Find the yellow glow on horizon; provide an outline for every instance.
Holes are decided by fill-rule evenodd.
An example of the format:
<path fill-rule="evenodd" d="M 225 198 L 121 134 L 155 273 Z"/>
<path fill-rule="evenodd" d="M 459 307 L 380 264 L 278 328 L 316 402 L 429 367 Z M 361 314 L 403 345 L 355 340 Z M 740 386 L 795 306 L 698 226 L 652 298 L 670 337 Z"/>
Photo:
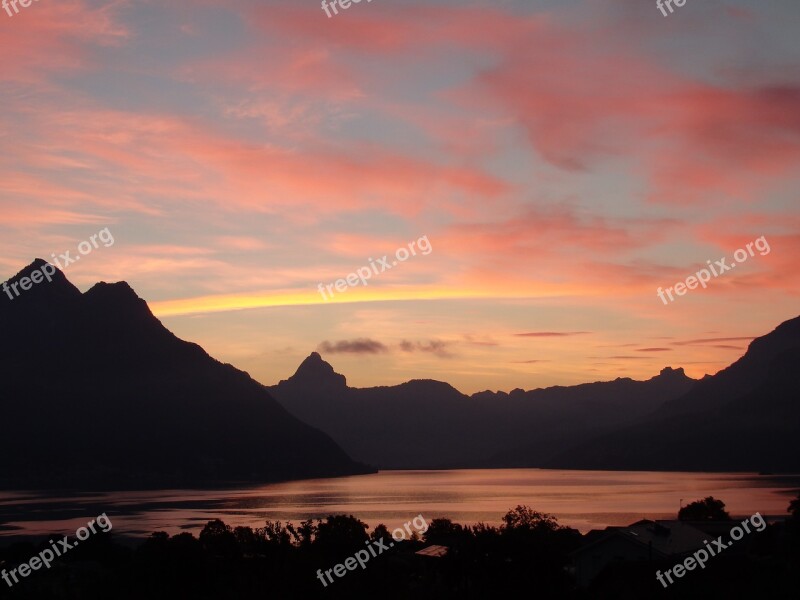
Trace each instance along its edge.
<path fill-rule="evenodd" d="M 324 300 L 319 292 L 303 292 L 280 290 L 265 292 L 206 296 L 149 303 L 150 307 L 155 316 L 161 317 L 244 310 L 257 308 L 371 302 L 423 300 L 511 298 L 535 298 L 580 294 L 574 289 L 567 289 L 563 286 L 543 286 L 537 285 L 535 289 L 518 290 L 455 288 L 413 287 L 378 290 L 366 288 L 350 288 L 345 292 L 335 294 L 332 299 Z"/>

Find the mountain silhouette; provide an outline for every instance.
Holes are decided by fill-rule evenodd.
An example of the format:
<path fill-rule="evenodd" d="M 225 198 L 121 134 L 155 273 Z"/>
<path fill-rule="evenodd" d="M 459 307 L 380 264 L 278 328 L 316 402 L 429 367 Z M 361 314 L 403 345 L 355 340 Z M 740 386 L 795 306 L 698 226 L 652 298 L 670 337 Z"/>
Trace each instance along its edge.
<path fill-rule="evenodd" d="M 0 413 L 5 427 L 0 439 L 0 451 L 6 459 L 0 473 L 0 485 L 7 487 L 150 486 L 212 485 L 248 481 L 258 482 L 362 473 L 371 469 L 353 461 L 325 434 L 292 416 L 246 373 L 212 359 L 200 346 L 179 339 L 162 325 L 127 283 L 99 283 L 83 294 L 56 269 L 49 281 L 43 280 L 14 298 L 0 292 L 0 325 L 5 343 L 0 346 Z M 48 264 L 39 258 L 5 283 L 14 284 Z"/>
<path fill-rule="evenodd" d="M 521 445 L 512 447 L 492 457 L 488 464 L 497 467 L 540 467 L 547 464 L 548 459 L 576 444 L 602 432 L 613 430 L 651 414 L 689 390 L 696 384 L 696 380 L 687 376 L 682 368 L 665 367 L 657 376 L 645 381 L 638 381 L 627 378 L 619 378 L 613 381 L 553 387 L 509 394 L 507 409 L 522 419 L 540 421 L 547 426 L 535 426 L 536 435 Z"/>
<path fill-rule="evenodd" d="M 483 392 L 468 396 L 446 383 L 430 380 L 413 380 L 399 385 L 358 389 L 347 386 L 345 378 L 315 352 L 306 358 L 293 376 L 267 389 L 294 415 L 329 433 L 353 458 L 384 468 L 458 468 L 539 466 L 576 443 L 633 421 L 656 410 L 664 403 L 685 393 L 696 382 L 679 369 L 666 369 L 648 381 L 635 381 L 627 378 L 567 387 L 560 386 L 529 391 Z"/>
<path fill-rule="evenodd" d="M 752 341 L 745 355 L 724 370 L 701 380 L 686 394 L 666 403 L 653 414 L 632 425 L 573 448 L 550 461 L 547 466 L 559 468 L 658 470 L 753 471 L 796 472 L 800 469 L 800 402 L 797 397 L 800 386 L 800 316 L 783 323 L 770 333 Z"/>
<path fill-rule="evenodd" d="M 327 390 L 332 392 L 341 391 L 347 388 L 346 380 L 345 376 L 335 372 L 332 366 L 321 358 L 320 354 L 316 352 L 312 352 L 300 365 L 294 375 L 285 381 L 297 387 L 305 387 L 317 391 Z"/>

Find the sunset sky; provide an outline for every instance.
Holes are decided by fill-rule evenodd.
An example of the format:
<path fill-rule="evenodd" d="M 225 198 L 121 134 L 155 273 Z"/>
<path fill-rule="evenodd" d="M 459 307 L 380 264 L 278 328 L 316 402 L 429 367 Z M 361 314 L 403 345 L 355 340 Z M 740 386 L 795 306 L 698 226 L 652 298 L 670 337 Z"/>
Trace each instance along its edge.
<path fill-rule="evenodd" d="M 115 239 L 64 270 L 82 291 L 98 281 L 127 281 L 169 329 L 269 385 L 287 377 L 315 349 L 355 386 L 394 384 L 416 377 L 446 380 L 465 392 L 655 376 L 664 366 L 683 367 L 691 377 L 716 372 L 740 356 L 751 339 L 800 314 L 800 6 L 797 0 L 691 0 L 665 18 L 652 0 L 363 1 L 329 19 L 317 0 L 176 2 L 40 0 L 11 17 L 0 10 L 2 110 L 0 114 L 0 279 L 7 279 L 37 257 L 49 260 L 107 227 Z M 664 306 L 655 290 L 668 287 L 764 235 L 771 248 Z M 325 302 L 317 290 L 425 235 L 432 248 Z"/>

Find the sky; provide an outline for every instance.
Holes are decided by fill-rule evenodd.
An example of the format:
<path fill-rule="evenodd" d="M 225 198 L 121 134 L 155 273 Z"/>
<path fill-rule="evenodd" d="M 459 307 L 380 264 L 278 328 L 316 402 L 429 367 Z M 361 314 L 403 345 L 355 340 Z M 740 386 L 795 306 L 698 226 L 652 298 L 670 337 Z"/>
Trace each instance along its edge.
<path fill-rule="evenodd" d="M 305 357 L 316 350 L 355 386 L 396 384 L 411 379 L 445 379 L 463 392 L 564 385 L 624 377 L 648 379 L 668 365 L 695 377 L 719 371 L 742 355 L 751 339 L 800 314 L 800 37 L 800 5 L 794 0 L 689 0 L 665 17 L 653 0 L 363 1 L 328 17 L 317 0 L 263 1 L 232 0 L 114 1 L 37 0 L 28 7 L 0 11 L 0 150 L 0 280 L 9 278 L 38 256 L 52 262 L 68 250 L 81 261 L 60 266 L 83 292 L 99 281 L 127 281 L 167 328 L 268 385 L 290 376 Z M 679 295 L 675 285 L 723 258 L 730 267 L 738 249 L 743 261 Z M 78 246 L 106 228 L 113 240 L 81 255 Z M 367 285 L 344 281 L 361 268 Z"/>

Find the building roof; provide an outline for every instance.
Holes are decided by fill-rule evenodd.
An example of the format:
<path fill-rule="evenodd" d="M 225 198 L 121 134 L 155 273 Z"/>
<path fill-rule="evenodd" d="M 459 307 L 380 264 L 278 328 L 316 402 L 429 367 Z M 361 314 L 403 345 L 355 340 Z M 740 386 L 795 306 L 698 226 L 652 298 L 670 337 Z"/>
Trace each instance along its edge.
<path fill-rule="evenodd" d="M 446 556 L 449 550 L 449 548 L 445 546 L 437 545 L 431 545 L 415 553 L 416 555 L 432 557 L 436 558 L 440 558 Z"/>
<path fill-rule="evenodd" d="M 684 522 L 676 520 L 662 520 L 656 521 L 642 520 L 626 527 L 608 528 L 603 536 L 591 536 L 595 538 L 575 552 L 580 553 L 601 544 L 613 537 L 621 538 L 635 544 L 639 544 L 652 549 L 653 553 L 666 557 L 690 553 L 704 546 L 704 541 L 710 537 L 698 528 Z"/>

